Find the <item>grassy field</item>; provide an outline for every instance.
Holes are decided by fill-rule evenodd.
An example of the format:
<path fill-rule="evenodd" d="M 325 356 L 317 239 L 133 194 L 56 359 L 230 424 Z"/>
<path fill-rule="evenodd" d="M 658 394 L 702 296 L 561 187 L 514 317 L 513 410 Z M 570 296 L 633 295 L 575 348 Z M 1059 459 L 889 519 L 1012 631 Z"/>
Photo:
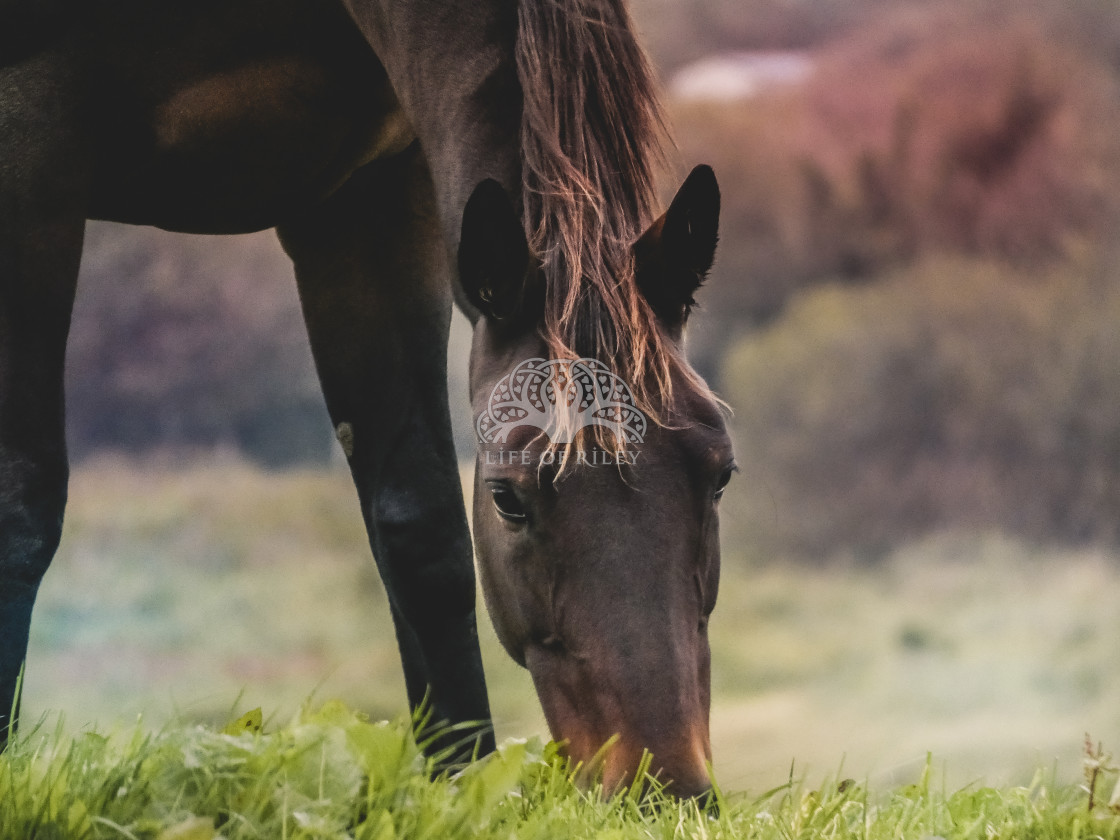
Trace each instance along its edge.
<path fill-rule="evenodd" d="M 0 760 L 0 837 L 33 840 L 38 838 L 160 840 L 243 840 L 272 837 L 295 840 L 365 840 L 486 838 L 639 840 L 841 838 L 1113 838 L 1120 837 L 1120 817 L 1105 796 L 1118 771 L 1097 753 L 1096 796 L 1075 786 L 1053 784 L 1053 775 L 1038 772 L 1029 785 L 1002 789 L 974 786 L 949 794 L 939 786 L 928 764 L 916 782 L 886 793 L 847 778 L 812 788 L 794 780 L 754 797 L 716 792 L 714 804 L 664 799 L 654 781 L 610 798 L 574 788 L 567 768 L 541 740 L 507 740 L 495 754 L 456 773 L 435 778 L 413 741 L 407 719 L 393 723 L 372 723 L 336 702 L 315 710 L 304 709 L 285 726 L 260 731 L 258 722 L 235 721 L 222 730 L 178 726 L 153 735 L 139 731 L 115 739 L 87 733 L 72 739 L 50 730 L 26 734 Z"/>
<path fill-rule="evenodd" d="M 1077 782 L 1085 733 L 1108 744 L 1120 741 L 1120 558 L 1099 551 L 1043 550 L 991 535 L 944 535 L 908 546 L 870 566 L 836 558 L 825 567 L 794 566 L 741 555 L 730 504 L 725 523 L 725 579 L 712 625 L 714 664 L 712 729 L 716 774 L 726 791 L 764 792 L 795 776 L 813 785 L 838 774 L 881 787 L 915 783 L 933 752 L 935 774 L 949 790 L 971 783 L 1027 785 L 1041 766 L 1062 784 Z M 395 719 L 405 710 L 404 690 L 384 594 L 373 569 L 347 475 L 333 471 L 265 473 L 244 464 L 213 461 L 154 469 L 121 462 L 92 463 L 75 471 L 63 547 L 44 584 L 34 620 L 25 694 L 29 718 L 61 712 L 67 731 L 130 732 L 138 715 L 149 732 L 171 721 L 216 725 L 245 709 L 261 705 L 274 722 L 290 718 L 310 696 L 316 703 L 336 698 L 376 719 Z M 527 674 L 506 658 L 483 619 L 483 643 L 499 738 L 547 735 Z"/>

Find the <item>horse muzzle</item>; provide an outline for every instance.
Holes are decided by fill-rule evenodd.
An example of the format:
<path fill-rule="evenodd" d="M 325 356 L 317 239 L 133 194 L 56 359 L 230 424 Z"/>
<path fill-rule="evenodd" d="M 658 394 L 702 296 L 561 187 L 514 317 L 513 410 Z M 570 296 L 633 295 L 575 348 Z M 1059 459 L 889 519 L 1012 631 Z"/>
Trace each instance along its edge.
<path fill-rule="evenodd" d="M 611 794 L 633 783 L 647 752 L 651 755 L 647 770 L 669 793 L 680 798 L 699 797 L 711 791 L 709 768 L 711 757 L 708 723 L 707 691 L 701 692 L 697 679 L 664 679 L 645 683 L 641 689 L 622 690 L 609 669 L 582 658 L 543 649 L 529 649 L 526 658 L 553 739 L 562 744 L 564 753 L 577 771 L 576 780 L 587 787 L 601 781 L 605 793 Z"/>

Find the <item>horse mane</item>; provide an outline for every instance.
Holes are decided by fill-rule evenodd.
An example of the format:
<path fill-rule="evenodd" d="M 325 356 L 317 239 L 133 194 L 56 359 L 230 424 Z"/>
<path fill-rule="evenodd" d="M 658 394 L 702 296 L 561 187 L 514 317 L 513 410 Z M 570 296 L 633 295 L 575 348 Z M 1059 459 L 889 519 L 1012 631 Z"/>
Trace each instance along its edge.
<path fill-rule="evenodd" d="M 671 343 L 663 335 L 635 280 L 632 246 L 651 222 L 656 203 L 655 168 L 663 159 L 668 133 L 651 64 L 635 38 L 625 0 L 519 0 L 516 62 L 523 95 L 521 134 L 522 193 L 524 221 L 532 249 L 541 262 L 546 288 L 541 331 L 552 359 L 590 357 L 606 363 L 629 382 L 636 404 L 657 422 L 672 403 L 671 372 L 682 363 Z"/>

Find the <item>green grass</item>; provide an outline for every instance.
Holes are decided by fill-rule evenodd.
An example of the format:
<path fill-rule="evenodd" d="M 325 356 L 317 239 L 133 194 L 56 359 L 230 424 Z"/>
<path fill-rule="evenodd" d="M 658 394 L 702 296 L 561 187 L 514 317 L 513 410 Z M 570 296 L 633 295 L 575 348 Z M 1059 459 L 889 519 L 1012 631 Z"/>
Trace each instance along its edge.
<path fill-rule="evenodd" d="M 725 575 L 712 625 L 713 665 L 712 736 L 716 774 L 728 791 L 765 792 L 794 774 L 817 786 L 838 767 L 884 791 L 919 780 L 931 750 L 944 785 L 1028 785 L 1037 767 L 1047 767 L 1066 784 L 1078 780 L 1085 732 L 1108 743 L 1120 740 L 1120 560 L 1100 550 L 1044 549 L 993 534 L 944 534 L 906 545 L 870 564 L 836 557 L 830 565 L 809 567 L 744 556 L 731 485 L 723 525 Z M 376 719 L 394 719 L 405 711 L 405 690 L 384 593 L 373 568 L 349 479 L 341 471 L 266 473 L 240 463 L 208 462 L 155 471 L 126 463 L 102 462 L 75 470 L 62 549 L 42 588 L 33 623 L 25 693 L 27 718 L 62 712 L 67 731 L 131 732 L 139 715 L 147 732 L 180 720 L 219 726 L 231 716 L 234 697 L 287 718 L 312 695 L 318 703 L 336 698 Z M 529 677 L 501 649 L 484 614 L 480 630 L 498 737 L 548 736 Z"/>
<path fill-rule="evenodd" d="M 1120 819 L 1100 793 L 1091 804 L 1086 787 L 1054 786 L 1046 773 L 1037 773 L 1029 786 L 998 788 L 973 786 L 949 794 L 936 782 L 929 761 L 915 784 L 879 791 L 847 778 L 811 788 L 795 779 L 759 796 L 717 794 L 718 813 L 663 797 L 654 781 L 611 797 L 577 789 L 564 762 L 540 739 L 506 741 L 497 753 L 454 774 L 434 775 L 411 735 L 410 721 L 372 723 L 337 702 L 315 710 L 305 708 L 288 724 L 259 731 L 173 726 L 153 735 L 142 730 L 112 738 L 90 732 L 71 737 L 43 729 L 21 736 L 0 760 L 0 837 L 27 840 L 42 838 L 125 838 L 129 840 L 234 840 L 257 838 L 393 840 L 397 838 L 602 838 L 606 840 L 702 838 L 979 838 L 1120 838 Z M 1098 792 L 1117 777 L 1106 756 L 1093 753 Z"/>

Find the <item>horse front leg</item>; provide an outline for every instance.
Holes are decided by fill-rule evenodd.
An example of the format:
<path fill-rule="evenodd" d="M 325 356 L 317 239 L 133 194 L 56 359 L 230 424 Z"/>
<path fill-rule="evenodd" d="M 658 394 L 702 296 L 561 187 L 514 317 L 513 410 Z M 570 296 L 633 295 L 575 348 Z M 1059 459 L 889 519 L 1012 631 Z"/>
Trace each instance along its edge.
<path fill-rule="evenodd" d="M 26 655 L 31 614 L 38 587 L 60 541 L 68 472 L 64 438 L 63 375 L 65 348 L 84 231 L 84 215 L 77 195 L 82 179 L 80 156 L 69 139 L 65 87 L 49 66 L 34 60 L 0 71 L 0 245 L 0 750 L 15 724 L 17 682 Z"/>
<path fill-rule="evenodd" d="M 479 723 L 476 744 L 484 752 L 493 748 L 489 708 L 477 636 L 473 556 L 450 425 L 446 388 L 446 349 L 451 303 L 450 281 L 428 168 L 417 146 L 395 158 L 370 164 L 337 194 L 306 217 L 279 227 L 280 239 L 295 264 L 301 300 L 322 388 L 356 485 L 373 552 L 389 596 L 412 708 L 427 702 L 434 723 Z"/>

